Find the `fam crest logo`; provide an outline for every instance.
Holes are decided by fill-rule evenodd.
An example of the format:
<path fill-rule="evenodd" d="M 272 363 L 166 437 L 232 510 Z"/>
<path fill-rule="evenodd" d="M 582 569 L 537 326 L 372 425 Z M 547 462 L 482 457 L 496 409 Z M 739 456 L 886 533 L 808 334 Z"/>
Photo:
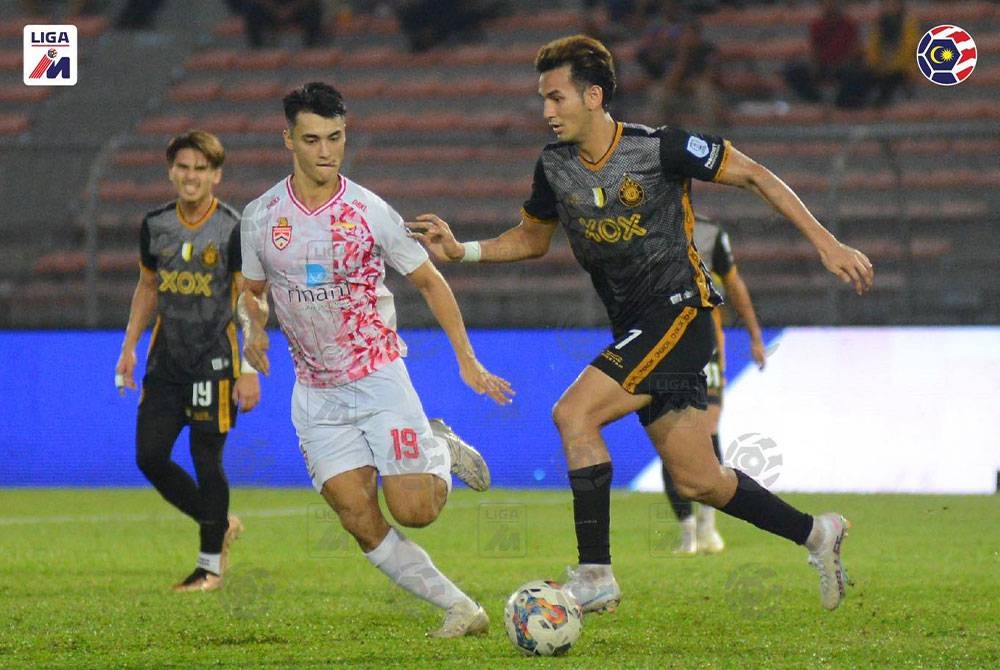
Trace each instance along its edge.
<path fill-rule="evenodd" d="M 952 25 L 941 25 L 928 30 L 923 36 L 918 44 L 916 59 L 919 67 L 925 77 L 933 83 L 944 86 L 951 86 L 960 83 L 969 77 L 974 70 L 977 60 L 977 48 L 971 35 L 960 27 Z"/>
<path fill-rule="evenodd" d="M 77 82 L 77 27 L 73 25 L 33 25 L 25 25 L 23 32 L 23 84 L 30 86 L 74 86 Z"/>

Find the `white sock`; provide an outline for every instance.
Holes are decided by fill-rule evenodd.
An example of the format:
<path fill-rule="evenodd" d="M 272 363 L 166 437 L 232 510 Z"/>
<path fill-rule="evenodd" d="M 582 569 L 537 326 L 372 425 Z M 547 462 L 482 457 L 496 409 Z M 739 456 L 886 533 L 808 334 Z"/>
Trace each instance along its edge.
<path fill-rule="evenodd" d="M 437 568 L 423 549 L 405 537 L 394 528 L 390 528 L 389 532 L 380 544 L 370 552 L 364 553 L 367 559 L 395 583 L 411 593 L 440 608 L 446 609 L 462 601 L 475 603 L 444 575 Z"/>
<path fill-rule="evenodd" d="M 198 556 L 197 566 L 215 574 L 216 575 L 221 575 L 221 554 L 209 554 L 202 552 Z"/>
<path fill-rule="evenodd" d="M 697 527 L 706 531 L 714 530 L 715 526 L 715 508 L 709 505 L 699 504 L 696 514 L 697 516 Z"/>

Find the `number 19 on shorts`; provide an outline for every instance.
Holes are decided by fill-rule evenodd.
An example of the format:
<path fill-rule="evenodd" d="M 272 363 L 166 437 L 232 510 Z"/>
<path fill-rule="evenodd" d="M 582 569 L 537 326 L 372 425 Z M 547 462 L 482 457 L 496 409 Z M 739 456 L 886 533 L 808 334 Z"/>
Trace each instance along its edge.
<path fill-rule="evenodd" d="M 394 428 L 391 431 L 395 459 L 400 460 L 404 458 L 411 459 L 415 459 L 419 457 L 419 443 L 417 434 L 415 430 L 411 428 L 398 429 Z"/>

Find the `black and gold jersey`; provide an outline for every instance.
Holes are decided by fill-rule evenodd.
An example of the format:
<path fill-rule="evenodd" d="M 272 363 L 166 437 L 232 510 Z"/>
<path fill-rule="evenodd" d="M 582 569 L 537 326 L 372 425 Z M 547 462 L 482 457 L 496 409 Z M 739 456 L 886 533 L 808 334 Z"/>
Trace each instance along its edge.
<path fill-rule="evenodd" d="M 239 353 L 233 316 L 236 297 L 234 276 L 241 268 L 240 217 L 230 206 L 215 200 L 207 213 L 198 221 L 185 222 L 176 201 L 150 212 L 143 219 L 140 235 L 140 252 L 142 265 L 158 275 L 158 304 L 146 369 L 146 375 L 177 383 L 237 376 Z"/>
<path fill-rule="evenodd" d="M 531 196 L 523 205 L 522 214 L 529 221 L 563 224 L 576 259 L 588 273 L 606 309 L 617 337 L 648 313 L 666 306 L 710 307 L 722 301 L 694 245 L 694 217 L 690 195 L 691 179 L 712 180 L 722 171 L 728 157 L 729 143 L 720 137 L 690 133 L 669 126 L 656 129 L 636 124 L 619 123 L 613 143 L 606 154 L 594 164 L 582 159 L 575 144 L 554 143 L 545 147 L 536 165 Z"/>

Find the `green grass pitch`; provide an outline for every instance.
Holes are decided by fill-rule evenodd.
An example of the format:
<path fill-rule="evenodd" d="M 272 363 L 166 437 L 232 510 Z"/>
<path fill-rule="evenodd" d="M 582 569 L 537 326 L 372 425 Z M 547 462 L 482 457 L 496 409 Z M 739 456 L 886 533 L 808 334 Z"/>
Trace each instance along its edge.
<path fill-rule="evenodd" d="M 483 494 L 456 489 L 443 515 L 430 528 L 405 531 L 429 552 L 441 569 L 487 608 L 493 623 L 487 636 L 454 640 L 430 640 L 423 634 L 440 623 L 442 613 L 395 587 L 370 566 L 315 493 L 299 489 L 234 489 L 232 509 L 243 517 L 248 532 L 236 544 L 223 591 L 175 595 L 168 587 L 191 571 L 197 549 L 195 527 L 149 489 L 0 490 L 0 668 L 420 668 L 804 668 L 1000 668 L 1000 496 L 788 495 L 789 501 L 809 511 L 841 510 L 854 524 L 843 553 L 853 585 L 844 604 L 832 614 L 819 608 L 817 574 L 807 565 L 805 550 L 720 514 L 720 528 L 729 546 L 722 555 L 679 559 L 670 553 L 678 529 L 660 495 L 615 492 L 612 510 L 612 550 L 624 597 L 617 614 L 586 617 L 583 636 L 565 658 L 522 658 L 507 641 L 502 622 L 504 599 L 519 584 L 535 578 L 560 578 L 564 567 L 576 561 L 569 492 L 493 491 Z"/>

